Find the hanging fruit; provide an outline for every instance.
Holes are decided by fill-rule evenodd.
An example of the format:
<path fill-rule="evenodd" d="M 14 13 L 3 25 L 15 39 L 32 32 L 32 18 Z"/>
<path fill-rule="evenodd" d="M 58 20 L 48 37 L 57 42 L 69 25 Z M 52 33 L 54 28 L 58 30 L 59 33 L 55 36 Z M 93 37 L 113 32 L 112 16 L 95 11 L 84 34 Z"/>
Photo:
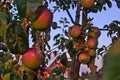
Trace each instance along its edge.
<path fill-rule="evenodd" d="M 95 0 L 81 0 L 81 5 L 85 8 L 91 8 L 94 4 Z"/>
<path fill-rule="evenodd" d="M 35 69 L 39 68 L 42 63 L 42 57 L 41 53 L 38 52 L 36 48 L 30 48 L 27 52 L 26 51 L 22 57 L 22 61 L 23 65 L 30 69 Z"/>
<path fill-rule="evenodd" d="M 99 38 L 99 37 L 101 34 L 100 29 L 97 27 L 91 27 L 90 33 L 90 37 L 93 38 Z"/>
<path fill-rule="evenodd" d="M 80 54 L 79 57 L 79 61 L 82 63 L 88 63 L 90 59 L 90 57 L 86 52 L 85 54 L 84 52 Z"/>
<path fill-rule="evenodd" d="M 94 38 L 90 38 L 92 39 L 88 39 L 87 43 L 88 47 L 92 49 L 96 49 L 98 44 L 98 40 Z"/>
<path fill-rule="evenodd" d="M 34 30 L 44 31 L 49 28 L 52 22 L 53 16 L 53 14 L 47 7 L 43 6 L 39 6 L 30 18 L 30 19 L 32 23 L 32 25 L 31 25 Z"/>
<path fill-rule="evenodd" d="M 68 32 L 71 37 L 75 38 L 79 37 L 80 33 L 81 35 L 81 30 L 80 26 L 74 25 L 70 27 Z"/>

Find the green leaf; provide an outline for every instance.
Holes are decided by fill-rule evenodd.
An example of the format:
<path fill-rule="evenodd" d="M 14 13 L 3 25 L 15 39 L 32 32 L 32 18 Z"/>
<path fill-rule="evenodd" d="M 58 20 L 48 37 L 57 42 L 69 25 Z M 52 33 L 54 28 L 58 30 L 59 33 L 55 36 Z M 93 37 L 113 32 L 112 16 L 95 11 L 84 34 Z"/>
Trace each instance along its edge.
<path fill-rule="evenodd" d="M 10 80 L 11 73 L 8 73 L 4 75 L 4 80 Z"/>
<path fill-rule="evenodd" d="M 118 40 L 114 43 L 112 45 L 108 51 L 108 54 L 119 53 L 120 55 L 120 44 L 119 46 L 120 42 L 120 38 L 118 38 Z"/>
<path fill-rule="evenodd" d="M 2 15 L 4 14 L 0 12 L 0 42 L 4 41 L 3 40 L 5 30 L 7 25 L 7 21 L 4 15 Z"/>
<path fill-rule="evenodd" d="M 13 24 L 12 22 L 6 30 L 5 38 L 5 42 L 7 46 L 11 53 L 16 54 L 24 54 L 25 51 L 28 50 L 29 46 L 28 48 L 29 44 L 28 46 L 28 37 L 22 25 L 18 22 L 13 21 Z"/>
<path fill-rule="evenodd" d="M 43 3 L 43 0 L 14 0 L 14 3 L 17 7 L 18 11 L 18 15 L 22 18 L 26 17 L 27 16 L 28 17 L 29 16 L 35 11 L 36 7 L 37 7 Z"/>
<path fill-rule="evenodd" d="M 56 40 L 59 36 L 60 38 L 60 34 L 58 34 L 54 36 L 53 40 Z"/>
<path fill-rule="evenodd" d="M 63 53 L 61 56 L 60 60 L 63 65 L 66 66 L 67 66 L 67 62 L 69 62 L 67 60 L 66 53 Z"/>
<path fill-rule="evenodd" d="M 118 38 L 118 39 L 110 48 L 104 58 L 104 62 L 103 71 L 104 79 L 107 80 L 120 80 L 120 75 L 119 77 L 120 73 L 120 62 L 119 64 L 120 58 L 120 47 L 119 42 L 120 44 L 120 38 Z"/>
<path fill-rule="evenodd" d="M 31 19 L 31 14 L 33 18 L 36 16 L 33 17 L 33 14 L 35 10 L 36 10 L 38 6 L 42 5 L 43 1 L 44 0 L 28 0 L 27 3 L 26 7 L 27 5 L 26 10 L 26 16 L 30 16 Z"/>
<path fill-rule="evenodd" d="M 120 8 L 120 1 L 118 4 L 117 2 L 117 7 Z"/>
<path fill-rule="evenodd" d="M 103 8 L 106 12 L 106 7 L 104 6 L 103 7 Z"/>
<path fill-rule="evenodd" d="M 14 3 L 17 7 L 18 11 L 18 15 L 22 18 L 24 18 L 26 14 L 25 11 L 26 13 L 26 9 L 27 5 L 26 7 L 27 1 L 28 0 L 14 0 Z"/>
<path fill-rule="evenodd" d="M 17 65 L 17 61 L 13 60 L 14 59 L 10 59 L 6 62 L 5 63 L 5 67 L 9 68 L 7 69 L 12 69 L 13 68 L 16 63 Z"/>
<path fill-rule="evenodd" d="M 106 55 L 104 59 L 105 59 L 104 62 L 103 71 L 104 79 L 107 80 L 120 80 L 120 75 L 119 77 L 120 73 L 120 62 L 119 64 L 120 58 L 120 54 L 115 54 L 114 53 Z"/>
<path fill-rule="evenodd" d="M 52 45 L 54 46 L 58 45 L 60 42 L 60 40 L 56 40 L 56 42 Z"/>
<path fill-rule="evenodd" d="M 3 15 L 6 19 L 8 24 L 10 22 L 12 18 L 10 13 L 7 8 L 1 7 L 0 8 L 0 15 Z"/>
<path fill-rule="evenodd" d="M 110 9 L 112 6 L 112 5 L 111 1 L 108 1 L 107 4 Z"/>

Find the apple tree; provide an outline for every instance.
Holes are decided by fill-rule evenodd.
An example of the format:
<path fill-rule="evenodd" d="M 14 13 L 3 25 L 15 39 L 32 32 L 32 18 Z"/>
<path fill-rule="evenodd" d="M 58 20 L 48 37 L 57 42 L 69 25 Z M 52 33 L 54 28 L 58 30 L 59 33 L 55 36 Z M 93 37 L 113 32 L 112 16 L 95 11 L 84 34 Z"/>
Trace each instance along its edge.
<path fill-rule="evenodd" d="M 116 20 L 113 21 L 109 24 L 105 23 L 107 24 L 101 28 L 94 25 L 93 26 L 92 20 L 95 18 L 88 17 L 89 12 L 90 13 L 97 13 L 107 9 L 106 7 L 112 8 L 112 1 L 108 0 L 0 0 L 0 79 L 5 80 L 55 80 L 53 79 L 62 80 L 66 79 L 71 80 L 82 80 L 86 79 L 91 80 L 101 80 L 105 77 L 103 77 L 102 68 L 101 70 L 97 72 L 97 67 L 95 64 L 95 58 L 99 55 L 103 55 L 102 51 L 107 51 L 107 46 L 104 46 L 101 48 L 98 47 L 99 42 L 98 40 L 101 34 L 101 31 L 108 31 L 108 37 L 110 37 L 112 41 L 112 45 L 116 42 L 120 35 L 119 26 L 120 26 L 120 22 Z M 52 69 L 46 66 L 51 58 L 52 53 L 54 53 L 54 57 L 55 56 L 59 55 L 58 60 L 56 63 L 57 66 L 53 67 Z M 80 67 L 81 63 L 86 65 L 90 68 L 91 72 L 89 73 L 83 73 L 81 77 L 79 74 Z M 55 19 L 54 15 L 55 15 L 57 11 L 60 12 L 66 12 L 69 17 L 65 17 L 59 16 L 60 17 L 59 22 L 55 22 L 54 19 Z M 75 20 L 73 17 L 69 9 L 76 10 L 75 16 Z M 55 36 L 51 35 L 51 32 L 58 31 L 56 30 L 61 30 L 61 33 L 55 33 Z M 120 8 L 120 2 L 119 0 L 115 0 L 116 3 L 118 8 Z M 31 36 L 33 37 L 31 38 L 33 43 L 32 47 L 30 47 L 31 43 L 30 41 L 29 43 L 30 37 Z M 67 59 L 66 55 L 67 53 L 70 55 L 70 59 Z M 53 45 L 48 41 L 53 40 Z M 52 5 L 50 4 L 55 3 Z M 48 7 L 53 6 L 50 8 Z M 69 18 L 70 20 L 67 19 Z"/>

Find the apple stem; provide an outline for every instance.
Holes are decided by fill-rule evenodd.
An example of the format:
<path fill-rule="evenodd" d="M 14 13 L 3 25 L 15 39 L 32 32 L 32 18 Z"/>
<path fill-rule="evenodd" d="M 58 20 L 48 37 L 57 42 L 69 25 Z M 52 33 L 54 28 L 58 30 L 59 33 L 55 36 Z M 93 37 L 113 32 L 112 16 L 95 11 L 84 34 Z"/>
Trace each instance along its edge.
<path fill-rule="evenodd" d="M 15 57 L 18 62 L 19 62 L 20 54 L 15 54 Z"/>
<path fill-rule="evenodd" d="M 36 43 L 34 44 L 37 44 L 37 47 L 36 47 L 39 53 L 40 52 L 41 53 L 40 41 L 39 34 L 41 32 L 37 31 L 35 35 L 36 37 Z"/>
<path fill-rule="evenodd" d="M 42 52 L 44 52 L 44 31 L 42 34 Z"/>

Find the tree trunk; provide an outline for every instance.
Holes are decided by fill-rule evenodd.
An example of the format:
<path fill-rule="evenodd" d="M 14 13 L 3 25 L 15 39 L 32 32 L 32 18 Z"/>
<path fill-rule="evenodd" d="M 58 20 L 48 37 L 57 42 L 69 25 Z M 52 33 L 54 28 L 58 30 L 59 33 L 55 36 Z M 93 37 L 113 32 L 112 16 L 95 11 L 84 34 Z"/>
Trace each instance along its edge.
<path fill-rule="evenodd" d="M 78 80 L 79 79 L 79 75 L 80 63 L 78 59 L 78 55 L 77 54 L 77 58 L 75 62 L 74 72 L 73 77 L 74 75 L 73 80 Z"/>
<path fill-rule="evenodd" d="M 78 55 L 76 56 L 77 55 L 75 55 L 72 60 L 73 60 L 73 62 L 71 70 L 71 76 L 72 74 L 71 79 L 72 80 L 78 80 L 79 76 L 80 62 L 78 60 Z M 77 0 L 77 7 L 75 19 L 75 24 L 77 25 L 81 25 L 79 24 L 80 20 L 80 13 L 81 9 L 80 0 Z M 77 57 L 77 60 L 76 58 Z"/>
<path fill-rule="evenodd" d="M 92 78 L 91 76 L 90 80 L 96 80 L 96 72 L 97 66 L 95 64 L 95 59 L 96 58 L 92 59 L 92 61 L 90 65 L 90 67 Z"/>
<path fill-rule="evenodd" d="M 73 76 L 75 69 L 75 54 L 72 58 L 72 62 L 70 63 L 72 63 L 71 67 L 70 76 L 70 80 L 74 80 L 73 79 L 74 76 Z"/>

